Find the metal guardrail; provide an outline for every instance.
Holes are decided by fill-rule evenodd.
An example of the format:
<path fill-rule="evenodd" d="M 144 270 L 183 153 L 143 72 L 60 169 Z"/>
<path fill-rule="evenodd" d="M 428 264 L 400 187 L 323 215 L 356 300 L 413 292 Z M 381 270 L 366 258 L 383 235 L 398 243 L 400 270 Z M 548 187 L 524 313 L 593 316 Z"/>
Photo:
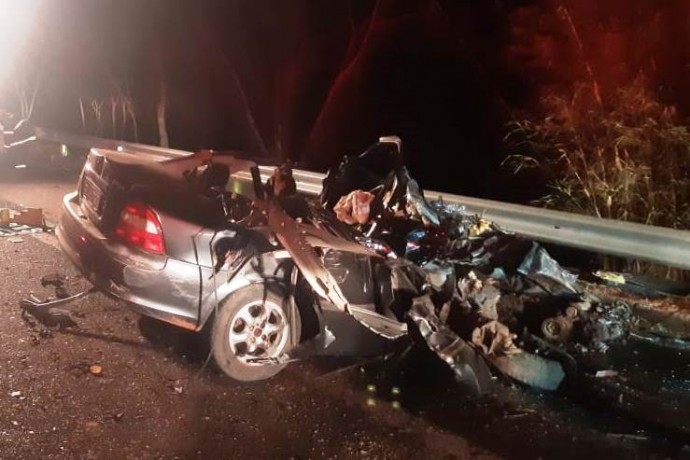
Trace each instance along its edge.
<path fill-rule="evenodd" d="M 149 145 L 94 137 L 82 135 L 77 135 L 66 132 L 35 127 L 35 135 L 38 141 L 48 142 L 67 145 L 73 147 L 88 150 L 94 147 L 124 152 L 139 153 L 145 153 L 157 156 L 161 159 L 168 158 L 173 158 L 191 154 L 191 152 Z"/>
<path fill-rule="evenodd" d="M 574 214 L 532 207 L 425 190 L 425 196 L 431 200 L 440 199 L 447 203 L 464 206 L 467 212 L 484 216 L 507 230 L 541 241 L 628 258 L 638 259 L 678 268 L 690 270 L 690 231 L 685 231 Z M 96 147 L 122 151 L 146 153 L 161 157 L 171 158 L 192 154 L 190 152 L 147 145 L 80 136 L 37 128 L 37 138 L 43 141 L 61 143 L 83 148 Z M 314 196 L 321 192 L 324 174 L 294 169 L 293 174 L 300 192 Z M 261 176 L 264 181 L 273 173 L 274 167 L 260 166 Z M 249 173 L 239 173 L 234 176 L 244 180 L 251 180 Z"/>

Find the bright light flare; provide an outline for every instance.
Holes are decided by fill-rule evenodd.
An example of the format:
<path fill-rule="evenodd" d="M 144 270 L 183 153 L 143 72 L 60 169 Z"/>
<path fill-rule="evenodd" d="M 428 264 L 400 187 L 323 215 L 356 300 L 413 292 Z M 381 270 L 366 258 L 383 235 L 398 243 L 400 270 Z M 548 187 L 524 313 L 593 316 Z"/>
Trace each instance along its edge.
<path fill-rule="evenodd" d="M 0 0 L 0 82 L 4 80 L 12 71 L 17 59 L 21 54 L 35 23 L 36 13 L 41 0 Z"/>

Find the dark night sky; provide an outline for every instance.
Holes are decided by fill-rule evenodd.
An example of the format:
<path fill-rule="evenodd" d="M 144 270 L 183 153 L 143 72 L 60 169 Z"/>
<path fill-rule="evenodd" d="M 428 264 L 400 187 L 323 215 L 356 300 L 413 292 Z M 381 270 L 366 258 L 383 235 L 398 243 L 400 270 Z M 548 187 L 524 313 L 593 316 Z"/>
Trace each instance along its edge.
<path fill-rule="evenodd" d="M 500 141 L 506 121 L 523 113 L 538 114 L 540 97 L 551 92 L 568 94 L 574 83 L 587 78 L 583 63 L 590 64 L 605 91 L 611 91 L 643 72 L 653 88 L 687 114 L 690 88 L 688 52 L 690 7 L 685 0 L 652 1 L 540 0 L 505 1 L 399 0 L 339 0 L 323 1 L 233 0 L 212 2 L 149 0 L 47 0 L 19 66 L 25 81 L 41 68 L 43 76 L 34 116 L 36 124 L 82 132 L 79 99 L 84 103 L 88 133 L 133 139 L 132 123 L 112 129 L 110 109 L 112 95 L 128 95 L 136 115 L 140 142 L 157 143 L 156 108 L 163 86 L 168 96 L 167 117 L 171 146 L 188 149 L 231 148 L 300 160 L 305 167 L 326 169 L 342 155 L 357 153 L 381 135 L 398 134 L 405 142 L 408 164 L 423 185 L 455 192 L 501 197 L 495 172 L 501 158 Z M 569 14 L 583 47 L 579 48 L 563 11 Z M 103 102 L 100 128 L 91 104 Z M 4 91 L 3 104 L 13 108 L 13 92 Z"/>

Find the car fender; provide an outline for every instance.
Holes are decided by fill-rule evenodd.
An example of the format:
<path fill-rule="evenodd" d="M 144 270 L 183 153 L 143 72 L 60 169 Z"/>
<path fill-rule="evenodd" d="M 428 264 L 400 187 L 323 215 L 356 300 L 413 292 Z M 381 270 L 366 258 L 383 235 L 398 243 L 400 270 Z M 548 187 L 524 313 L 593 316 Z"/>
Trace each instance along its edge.
<path fill-rule="evenodd" d="M 212 267 L 200 267 L 201 279 L 201 294 L 198 330 L 203 329 L 207 321 L 223 302 L 227 298 L 238 290 L 254 284 L 268 284 L 281 286 L 285 288 L 286 292 L 290 292 L 290 276 L 294 265 L 289 256 L 285 257 L 285 251 L 277 251 L 255 255 L 245 254 L 238 256 L 243 258 L 235 267 L 224 265 L 216 274 Z"/>

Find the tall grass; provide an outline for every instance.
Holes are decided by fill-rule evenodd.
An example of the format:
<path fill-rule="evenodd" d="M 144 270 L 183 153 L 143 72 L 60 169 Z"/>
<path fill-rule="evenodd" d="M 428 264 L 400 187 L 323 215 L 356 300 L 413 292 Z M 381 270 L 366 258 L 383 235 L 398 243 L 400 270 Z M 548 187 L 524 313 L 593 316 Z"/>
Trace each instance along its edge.
<path fill-rule="evenodd" d="M 646 88 L 641 79 L 600 103 L 595 103 L 586 95 L 591 94 L 584 86 L 570 98 L 551 96 L 542 101 L 548 117 L 535 121 L 522 120 L 512 123 L 506 139 L 511 153 L 503 163 L 517 172 L 524 168 L 540 168 L 549 182 L 549 193 L 535 203 L 546 207 L 607 218 L 682 229 L 690 229 L 690 133 L 687 126 L 680 124 L 674 108 L 663 104 Z"/>
<path fill-rule="evenodd" d="M 542 168 L 550 182 L 548 194 L 537 202 L 547 207 L 614 219 L 684 229 L 690 229 L 690 133 L 687 126 L 678 124 L 675 110 L 658 102 L 641 83 L 637 83 L 622 89 L 601 107 L 588 103 L 587 99 L 576 96 L 570 99 L 552 96 L 543 101 L 550 116 L 538 121 L 518 121 L 513 123 L 506 138 L 512 152 L 503 163 L 517 172 L 522 168 Z"/>

